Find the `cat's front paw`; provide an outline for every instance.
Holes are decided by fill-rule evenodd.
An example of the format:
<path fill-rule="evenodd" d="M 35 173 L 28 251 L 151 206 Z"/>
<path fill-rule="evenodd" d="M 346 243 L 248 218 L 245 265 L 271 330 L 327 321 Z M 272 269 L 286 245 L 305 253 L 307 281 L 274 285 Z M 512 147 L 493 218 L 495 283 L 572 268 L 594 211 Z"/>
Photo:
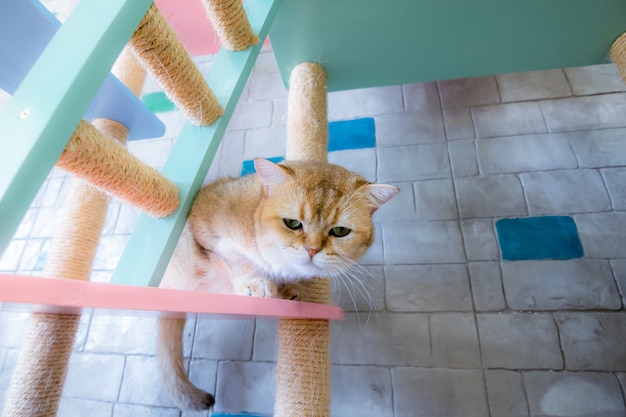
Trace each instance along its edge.
<path fill-rule="evenodd" d="M 264 278 L 254 278 L 248 280 L 240 285 L 237 286 L 236 291 L 238 295 L 242 295 L 258 297 L 272 298 L 276 298 L 278 293 L 276 286 L 270 281 Z"/>

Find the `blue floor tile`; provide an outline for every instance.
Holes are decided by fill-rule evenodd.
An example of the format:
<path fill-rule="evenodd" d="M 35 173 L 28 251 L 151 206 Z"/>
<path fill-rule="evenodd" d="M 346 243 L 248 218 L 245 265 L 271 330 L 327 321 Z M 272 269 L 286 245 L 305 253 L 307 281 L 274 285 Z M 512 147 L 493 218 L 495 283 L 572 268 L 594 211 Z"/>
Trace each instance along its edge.
<path fill-rule="evenodd" d="M 568 216 L 546 216 L 538 217 L 503 219 L 496 222 L 496 228 L 503 259 L 513 261 L 550 259 L 563 260 L 583 257 L 583 249 L 578 234 L 574 219 Z"/>

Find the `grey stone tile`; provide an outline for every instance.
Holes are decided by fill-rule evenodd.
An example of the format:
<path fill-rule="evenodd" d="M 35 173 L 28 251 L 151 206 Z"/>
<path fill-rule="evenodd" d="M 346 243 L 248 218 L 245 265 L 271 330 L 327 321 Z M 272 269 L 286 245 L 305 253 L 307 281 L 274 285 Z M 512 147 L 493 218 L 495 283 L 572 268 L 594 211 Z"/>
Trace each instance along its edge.
<path fill-rule="evenodd" d="M 274 54 L 270 51 L 264 51 L 262 50 L 255 61 L 252 78 L 258 74 L 272 72 L 278 72 L 278 68 Z"/>
<path fill-rule="evenodd" d="M 573 169 L 578 167 L 576 156 L 569 143 L 567 136 L 556 134 L 549 135 L 534 135 L 503 138 L 483 139 L 476 142 L 478 158 L 482 172 L 486 174 L 495 174 L 558 169 Z"/>
<path fill-rule="evenodd" d="M 283 82 L 279 72 L 259 72 L 254 74 L 249 80 L 249 95 L 248 99 L 254 101 L 271 100 L 275 98 L 286 98 L 288 94 L 288 91 Z"/>
<path fill-rule="evenodd" d="M 533 215 L 546 214 L 557 214 L 604 211 L 611 210 L 611 203 L 602 178 L 598 171 L 592 170 L 568 170 L 559 171 L 528 173 L 521 174 L 520 178 L 526 191 L 529 214 Z"/>
<path fill-rule="evenodd" d="M 404 99 L 404 106 L 407 111 L 413 111 L 427 109 L 439 109 L 441 108 L 438 89 L 436 82 L 424 82 L 422 83 L 416 83 L 403 85 L 402 88 Z"/>
<path fill-rule="evenodd" d="M 386 264 L 452 263 L 465 262 L 465 257 L 459 225 L 456 221 L 434 221 L 424 222 L 399 222 L 382 224 Z"/>
<path fill-rule="evenodd" d="M 355 365 L 364 364 L 373 365 L 396 366 L 412 365 L 419 366 L 428 366 L 432 364 L 428 316 L 421 314 L 394 314 L 382 312 L 364 322 L 362 315 L 354 313 L 347 313 L 344 321 L 331 321 L 331 343 L 330 348 L 332 364 Z"/>
<path fill-rule="evenodd" d="M 23 339 L 25 335 L 27 326 L 29 321 L 30 313 L 26 312 L 18 312 L 2 311 L 0 314 L 0 346 L 9 348 L 12 347 L 20 347 Z"/>
<path fill-rule="evenodd" d="M 445 141 L 444 127 L 440 109 L 426 109 L 417 111 L 387 114 L 376 117 L 375 121 L 377 142 L 379 146 L 398 146 L 441 142 Z"/>
<path fill-rule="evenodd" d="M 235 177 L 239 177 L 241 172 L 242 157 L 243 153 L 245 131 L 230 131 L 225 134 L 222 143 L 221 158 L 219 162 L 220 166 L 219 171 L 219 177 L 225 177 L 230 176 Z"/>
<path fill-rule="evenodd" d="M 111 417 L 113 410 L 113 403 L 87 400 L 70 398 L 61 398 L 57 415 L 57 417 L 74 417 L 79 416 L 102 417 Z"/>
<path fill-rule="evenodd" d="M 460 215 L 463 218 L 508 217 L 525 215 L 527 213 L 526 204 L 522 187 L 519 179 L 513 175 L 502 175 L 496 176 L 465 178 L 459 178 L 455 179 Z"/>
<path fill-rule="evenodd" d="M 446 132 L 446 136 L 448 140 L 471 139 L 475 139 L 475 129 L 470 107 L 459 107 L 455 108 L 444 109 L 443 114 Z"/>
<path fill-rule="evenodd" d="M 575 95 L 585 95 L 600 94 L 626 91 L 626 85 L 623 80 L 616 65 L 612 63 L 608 64 L 566 68 L 564 73 L 566 74 L 572 89 Z"/>
<path fill-rule="evenodd" d="M 245 132 L 245 139 L 243 151 L 243 159 L 248 160 L 256 158 L 267 158 L 285 155 L 286 145 L 286 129 L 283 127 L 273 127 L 269 128 L 262 128 L 249 130 Z"/>
<path fill-rule="evenodd" d="M 623 304 L 626 304 L 626 259 L 616 259 L 610 261 L 613 271 L 622 299 Z"/>
<path fill-rule="evenodd" d="M 274 364 L 254 362 L 220 362 L 218 369 L 218 383 L 215 410 L 222 412 L 247 412 L 271 415 L 273 410 L 275 391 Z"/>
<path fill-rule="evenodd" d="M 476 107 L 472 109 L 473 116 L 477 134 L 478 137 L 483 138 L 520 135 L 546 133 L 547 129 L 538 104 L 534 102 L 523 102 Z"/>
<path fill-rule="evenodd" d="M 626 165 L 626 129 L 607 129 L 603 130 L 576 132 L 570 133 L 568 136 L 582 168 L 601 168 Z"/>
<path fill-rule="evenodd" d="M 612 169 L 606 169 L 601 171 L 605 183 L 611 199 L 613 209 L 618 210 L 626 210 L 626 168 L 614 168 Z"/>
<path fill-rule="evenodd" d="M 115 232 L 115 228 L 119 214 L 121 203 L 116 199 L 110 200 L 106 211 L 106 215 L 104 224 L 102 230 L 102 234 L 112 234 Z"/>
<path fill-rule="evenodd" d="M 123 356 L 107 354 L 75 353 L 70 358 L 68 371 L 63 390 L 63 395 L 70 398 L 76 398 L 103 401 L 117 401 L 124 370 L 125 360 Z"/>
<path fill-rule="evenodd" d="M 449 162 L 446 145 L 442 144 L 429 144 L 409 146 L 403 146 L 378 149 L 379 155 L 378 178 L 380 182 L 409 181 L 413 181 L 423 179 L 445 178 L 450 176 Z"/>
<path fill-rule="evenodd" d="M 218 368 L 218 362 L 202 359 L 191 359 L 189 366 L 189 379 L 199 388 L 207 392 L 214 394 L 216 391 L 216 384 Z M 188 413 L 191 415 L 196 413 Z"/>
<path fill-rule="evenodd" d="M 106 235 L 101 237 L 96 251 L 96 255 L 93 264 L 93 268 L 99 270 L 113 270 L 115 269 L 126 246 L 129 236 L 125 235 Z"/>
<path fill-rule="evenodd" d="M 605 371 L 626 370 L 626 358 L 623 347 L 626 343 L 626 313 L 622 312 L 610 313 L 568 313 L 564 312 L 555 314 L 560 333 L 561 343 L 565 358 L 566 369 L 579 370 L 590 370 Z"/>
<path fill-rule="evenodd" d="M 59 222 L 58 213 L 60 208 L 52 206 L 53 207 L 43 207 L 39 208 L 36 219 L 30 234 L 31 238 L 49 238 L 53 237 Z"/>
<path fill-rule="evenodd" d="M 440 81 L 438 83 L 443 107 L 447 109 L 457 107 L 464 107 L 480 105 L 495 104 L 500 103 L 500 99 L 495 78 L 491 76 L 480 77 Z"/>
<path fill-rule="evenodd" d="M 394 86 L 380 87 L 334 92 L 328 93 L 328 121 L 344 120 L 362 117 L 371 117 L 391 113 L 396 113 L 404 111 L 402 87 L 401 85 Z"/>
<path fill-rule="evenodd" d="M 626 398 L 626 374 L 624 373 L 617 373 L 617 376 L 621 386 L 623 394 Z"/>
<path fill-rule="evenodd" d="M 460 416 L 469 417 L 483 417 L 489 415 L 484 381 L 482 371 L 467 370 L 426 369 L 404 367 L 393 369 L 395 411 L 397 416 L 428 417 Z"/>
<path fill-rule="evenodd" d="M 250 360 L 252 356 L 252 346 L 254 334 L 254 320 L 231 320 L 202 318 L 197 320 L 193 348 L 193 358 L 218 359 L 241 360 Z"/>
<path fill-rule="evenodd" d="M 230 121 L 228 129 L 231 130 L 239 130 L 261 128 L 270 126 L 273 109 L 272 102 L 270 101 L 251 101 L 243 99 L 239 101 L 234 111 Z"/>
<path fill-rule="evenodd" d="M 563 365 L 556 326 L 551 316 L 547 314 L 493 313 L 478 314 L 477 316 L 484 366 L 488 368 L 521 369 L 562 369 Z"/>
<path fill-rule="evenodd" d="M 478 339 L 476 323 L 473 314 L 464 314 L 446 313 L 444 314 L 434 314 L 430 316 L 431 345 L 432 345 L 433 364 L 435 367 L 459 369 L 481 369 L 481 358 Z"/>
<path fill-rule="evenodd" d="M 528 417 L 528 407 L 523 385 L 522 376 L 520 373 L 502 370 L 485 371 L 485 376 L 491 416 L 496 417 Z"/>
<path fill-rule="evenodd" d="M 626 93 L 614 93 L 603 95 L 578 97 L 543 101 L 539 103 L 543 113 L 550 132 L 561 132 L 600 128 L 622 127 L 626 126 Z"/>
<path fill-rule="evenodd" d="M 175 408 L 153 407 L 139 405 L 125 404 L 115 404 L 113 415 L 113 417 L 179 417 L 180 411 Z"/>
<path fill-rule="evenodd" d="M 379 367 L 357 366 L 341 366 L 337 365 L 332 367 L 332 388 L 333 392 L 331 404 L 331 415 L 338 417 L 350 417 L 354 416 L 367 417 L 393 416 L 391 373 L 388 369 Z"/>
<path fill-rule="evenodd" d="M 379 265 L 384 263 L 383 243 L 382 232 L 380 224 L 374 223 L 374 241 L 372 245 L 359 261 L 360 265 Z M 376 212 L 374 217 L 376 219 Z"/>
<path fill-rule="evenodd" d="M 119 388 L 119 402 L 155 406 L 174 407 L 162 387 L 158 369 L 158 363 L 156 357 L 152 356 L 127 356 L 123 377 L 118 378 L 121 383 L 121 388 Z"/>
<path fill-rule="evenodd" d="M 281 127 L 285 128 L 287 124 L 288 114 L 288 99 L 274 99 L 272 101 L 273 109 L 271 125 L 273 127 Z"/>
<path fill-rule="evenodd" d="M 328 162 L 336 164 L 341 166 L 364 177 L 368 181 L 373 182 L 377 182 L 377 176 L 376 169 L 377 165 L 376 148 L 366 148 L 364 149 L 353 149 L 329 152 L 328 157 Z"/>
<path fill-rule="evenodd" d="M 349 276 L 345 276 L 340 279 L 333 280 L 333 284 L 334 304 L 338 305 L 346 311 L 358 311 L 369 313 L 384 309 L 385 305 L 384 297 L 385 289 L 385 280 L 382 265 L 374 265 L 370 266 L 356 266 Z"/>
<path fill-rule="evenodd" d="M 4 360 L 2 371 L 0 374 L 0 389 L 5 391 L 9 388 L 12 376 L 15 369 L 18 358 L 19 352 L 19 348 L 13 348 L 9 349 L 3 349 L 5 355 Z"/>
<path fill-rule="evenodd" d="M 45 188 L 42 188 L 43 192 L 40 203 L 42 207 L 52 206 L 54 207 L 59 206 L 63 204 L 63 199 L 60 198 L 61 191 L 66 180 L 71 183 L 73 181 L 66 177 L 49 177 L 45 183 Z"/>
<path fill-rule="evenodd" d="M 142 317 L 124 316 L 116 314 L 104 314 L 96 312 L 92 317 L 85 346 L 85 351 L 91 352 L 129 354 L 155 354 L 157 332 L 158 328 L 157 319 L 150 317 Z M 189 347 L 193 334 L 193 328 L 194 320 L 191 320 L 185 331 L 185 340 L 188 352 L 191 352 Z"/>
<path fill-rule="evenodd" d="M 621 416 L 626 414 L 623 398 L 621 394 L 619 384 L 614 375 L 603 373 L 529 372 L 524 375 L 524 381 L 528 396 L 528 401 L 531 415 L 551 417 L 562 416 L 578 416 L 582 417 L 601 416 Z"/>
<path fill-rule="evenodd" d="M 173 144 L 173 137 L 179 136 L 177 131 L 168 138 L 152 139 L 137 141 L 132 141 L 128 142 L 128 150 L 149 166 L 160 170 L 165 165 Z"/>
<path fill-rule="evenodd" d="M 503 102 L 508 102 L 538 100 L 554 98 L 566 97 L 571 95 L 570 87 L 562 69 L 555 69 L 553 70 L 547 70 L 504 74 L 496 75 L 499 91 Z"/>
<path fill-rule="evenodd" d="M 47 257 L 47 255 L 51 242 L 51 238 L 43 239 L 35 239 L 31 238 L 27 242 L 22 255 L 19 266 L 19 270 L 34 271 L 40 271 L 44 268 Z"/>
<path fill-rule="evenodd" d="M 133 230 L 135 226 L 140 215 L 140 211 L 134 207 L 124 204 L 120 205 L 120 209 L 116 224 L 114 234 L 130 234 Z"/>
<path fill-rule="evenodd" d="M 254 339 L 253 361 L 259 361 L 274 362 L 277 360 L 278 348 L 278 329 L 279 321 L 277 320 L 258 318 L 256 321 L 256 325 Z"/>
<path fill-rule="evenodd" d="M 474 304 L 474 308 L 478 311 L 497 311 L 504 310 L 506 307 L 503 290 L 500 266 L 497 262 L 469 262 L 468 267 Z"/>
<path fill-rule="evenodd" d="M 418 220 L 418 214 L 416 210 L 415 190 L 413 185 L 409 183 L 390 183 L 400 189 L 399 193 L 394 196 L 390 201 L 377 210 L 374 220 L 377 222 L 412 221 Z"/>
<path fill-rule="evenodd" d="M 29 208 L 24 215 L 13 237 L 14 239 L 29 238 L 34 223 L 37 216 L 38 210 L 37 208 Z"/>
<path fill-rule="evenodd" d="M 606 213 L 598 213 L 580 214 L 575 216 L 575 220 L 579 231 L 580 237 L 586 256 L 594 258 L 626 258 L 626 245 L 624 245 L 624 236 L 623 231 L 626 230 L 626 212 L 610 212 Z"/>
<path fill-rule="evenodd" d="M 419 181 L 413 184 L 415 192 L 415 205 L 417 213 L 417 217 L 421 220 L 452 220 L 458 218 L 455 195 L 452 181 L 449 177 L 444 179 L 438 179 L 423 181 Z M 404 220 L 411 220 L 409 218 Z"/>
<path fill-rule="evenodd" d="M 26 246 L 27 240 L 12 240 L 9 244 L 4 252 L 0 254 L 0 271 L 4 271 L 11 272 L 17 271 L 22 257 L 22 254 Z"/>
<path fill-rule="evenodd" d="M 389 265 L 385 267 L 386 281 L 386 292 L 385 290 L 387 308 L 392 311 L 413 312 L 454 311 L 471 311 L 472 305 L 468 274 L 465 264 L 451 264 L 449 265 Z"/>
<path fill-rule="evenodd" d="M 508 304 L 512 309 L 527 310 L 595 309 L 621 309 L 621 300 L 613 278 L 608 261 L 582 258 L 577 260 L 559 261 L 530 261 L 502 262 L 503 283 Z"/>
<path fill-rule="evenodd" d="M 453 176 L 457 177 L 477 176 L 479 173 L 478 161 L 476 151 L 476 146 L 474 141 L 466 140 L 458 141 L 449 142 L 448 144 Z"/>
<path fill-rule="evenodd" d="M 498 243 L 496 239 L 495 228 L 492 219 L 465 219 L 461 223 L 465 248 L 467 255 L 469 261 L 483 261 L 499 259 L 499 254 Z"/>

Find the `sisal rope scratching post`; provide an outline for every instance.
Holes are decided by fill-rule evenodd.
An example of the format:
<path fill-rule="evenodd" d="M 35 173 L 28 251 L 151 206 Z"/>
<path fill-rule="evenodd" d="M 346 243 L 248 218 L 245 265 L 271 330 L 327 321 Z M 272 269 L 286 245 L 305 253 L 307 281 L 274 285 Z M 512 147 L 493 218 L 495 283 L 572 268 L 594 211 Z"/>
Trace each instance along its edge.
<path fill-rule="evenodd" d="M 624 81 L 626 81 L 626 32 L 619 37 L 615 40 L 611 47 L 610 51 L 610 55 L 612 60 L 617 66 Z"/>
<path fill-rule="evenodd" d="M 7 393 L 2 416 L 7 417 L 51 417 L 56 415 L 80 318 L 80 314 L 59 314 L 33 313 L 30 320 L 11 382 Z M 59 227 L 54 237 L 43 276 L 82 280 L 88 281 L 107 210 L 108 196 L 81 179 L 74 179 L 70 192 L 61 211 L 60 216 L 64 221 Z M 137 83 L 143 83 L 143 71 L 133 63 L 134 58 L 125 52 L 118 60 L 118 67 L 129 73 L 125 76 L 122 72 L 121 80 L 132 79 L 131 88 L 136 94 L 141 88 Z M 103 130 L 124 142 L 128 135 L 127 129 L 116 122 L 101 120 L 98 123 Z"/>
<path fill-rule="evenodd" d="M 129 43 L 132 51 L 144 67 L 155 79 L 161 88 L 167 95 L 181 110 L 190 122 L 196 125 L 208 126 L 222 115 L 223 111 L 213 93 L 189 55 L 157 8 L 153 3 L 137 28 Z"/>
<path fill-rule="evenodd" d="M 276 371 L 276 396 L 274 412 L 275 417 L 329 417 L 331 396 L 329 347 L 330 329 L 328 320 L 297 319 L 281 319 L 279 323 L 279 347 Z M 288 101 L 287 142 L 286 159 L 309 159 L 327 161 L 327 146 L 328 136 L 327 125 L 326 74 L 320 65 L 305 62 L 295 67 L 291 74 Z M 328 304 L 330 296 L 330 281 L 325 277 L 310 282 L 311 299 L 306 301 Z"/>
<path fill-rule="evenodd" d="M 156 217 L 164 217 L 174 212 L 179 204 L 178 188 L 156 170 L 142 162 L 124 148 L 121 144 L 117 143 L 85 121 L 81 121 L 57 163 L 57 166 L 79 177 L 87 180 L 96 186 L 122 199 L 146 213 Z M 115 122 L 107 121 L 109 130 L 113 129 Z M 103 122 L 96 121 L 101 127 Z"/>
<path fill-rule="evenodd" d="M 224 47 L 229 50 L 234 51 L 241 51 L 255 44 L 259 41 L 258 37 L 253 33 L 245 12 L 243 8 L 241 0 L 200 0 L 206 12 Z"/>

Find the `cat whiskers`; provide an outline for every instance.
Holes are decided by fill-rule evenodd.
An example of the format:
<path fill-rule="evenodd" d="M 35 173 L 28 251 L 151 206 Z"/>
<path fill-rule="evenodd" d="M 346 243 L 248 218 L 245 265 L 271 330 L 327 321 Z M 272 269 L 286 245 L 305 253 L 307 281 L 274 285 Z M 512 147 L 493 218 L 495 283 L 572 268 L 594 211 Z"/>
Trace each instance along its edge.
<path fill-rule="evenodd" d="M 356 312 L 360 327 L 365 327 L 373 315 L 377 317 L 376 304 L 371 294 L 372 291 L 377 292 L 380 291 L 358 275 L 365 274 L 377 280 L 379 279 L 362 266 L 347 258 L 338 257 L 333 259 L 335 261 L 327 267 L 332 271 L 332 276 L 345 287 L 351 300 Z M 367 320 L 363 324 L 359 314 L 360 310 L 358 305 L 357 298 L 361 298 L 367 303 L 369 308 Z M 341 297 L 341 285 L 338 288 L 338 297 Z"/>

